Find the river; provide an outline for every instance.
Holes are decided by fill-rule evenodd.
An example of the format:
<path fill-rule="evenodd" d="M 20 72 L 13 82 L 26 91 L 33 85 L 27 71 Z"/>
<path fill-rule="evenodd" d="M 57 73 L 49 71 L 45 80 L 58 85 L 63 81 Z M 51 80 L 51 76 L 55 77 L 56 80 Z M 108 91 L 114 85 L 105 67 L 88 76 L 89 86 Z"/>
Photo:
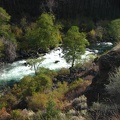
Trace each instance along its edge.
<path fill-rule="evenodd" d="M 26 60 L 21 60 L 19 61 L 13 62 L 12 64 L 8 64 L 4 65 L 5 66 L 1 69 L 0 74 L 0 82 L 11 81 L 11 80 L 18 81 L 24 77 L 24 76 L 29 75 L 34 75 L 35 73 L 34 69 L 31 66 L 23 64 L 26 63 Z M 61 48 L 57 48 L 53 50 L 48 53 L 47 52 L 44 56 L 45 60 L 41 63 L 40 67 L 43 67 L 48 68 L 52 70 L 60 69 L 61 68 L 66 67 L 64 68 L 69 68 L 70 66 L 70 64 L 66 63 L 65 59 L 61 56 L 63 56 L 62 50 Z M 106 49 L 105 47 L 111 47 L 112 45 L 112 43 L 98 43 L 96 47 L 99 47 L 97 48 L 94 47 L 93 49 L 90 48 L 89 50 L 87 47 L 85 54 L 83 55 L 82 56 L 81 62 L 85 60 L 83 59 L 88 59 L 92 56 L 96 56 L 100 51 L 101 53 L 101 46 L 105 48 Z M 57 62 L 57 63 L 54 62 L 58 61 Z M 103 51 L 103 48 L 102 49 Z"/>

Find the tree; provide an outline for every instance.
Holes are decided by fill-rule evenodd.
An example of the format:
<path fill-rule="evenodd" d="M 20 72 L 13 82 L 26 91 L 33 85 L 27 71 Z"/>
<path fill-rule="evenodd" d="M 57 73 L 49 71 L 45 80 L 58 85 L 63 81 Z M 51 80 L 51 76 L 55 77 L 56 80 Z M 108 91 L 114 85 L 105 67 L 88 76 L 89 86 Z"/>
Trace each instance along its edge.
<path fill-rule="evenodd" d="M 29 42 L 30 47 L 39 49 L 39 48 L 45 51 L 51 48 L 53 48 L 57 46 L 58 46 L 59 42 L 61 42 L 61 35 L 59 29 L 60 31 L 60 26 L 55 24 L 55 19 L 54 15 L 46 13 L 43 13 L 36 22 L 34 26 L 34 29 L 33 27 L 28 29 L 28 30 L 25 36 L 26 36 L 26 38 Z"/>
<path fill-rule="evenodd" d="M 108 32 L 109 30 L 110 37 L 114 38 L 113 39 L 113 40 L 118 41 L 120 41 L 120 19 L 115 19 L 114 21 L 113 19 L 109 25 Z"/>
<path fill-rule="evenodd" d="M 79 30 L 80 29 L 76 26 L 72 26 L 67 32 L 67 33 L 63 39 L 63 47 L 64 57 L 69 64 L 71 61 L 71 67 L 73 67 L 75 63 L 75 60 L 79 59 L 81 55 L 85 53 L 85 49 L 86 45 L 87 45 L 89 44 L 87 40 L 86 39 L 86 35 L 84 33 L 80 33 Z"/>
<path fill-rule="evenodd" d="M 10 18 L 10 16 L 1 6 L 0 8 L 0 26 L 1 24 L 2 23 L 9 22 Z"/>
<path fill-rule="evenodd" d="M 11 25 L 9 23 L 10 19 L 10 15 L 2 8 L 0 6 L 0 37 L 5 37 L 5 38 L 14 42 L 15 42 L 15 38 L 14 35 L 11 30 Z"/>
<path fill-rule="evenodd" d="M 1 50 L 0 48 L 1 57 L 4 57 L 4 60 L 12 62 L 10 61 L 13 61 L 16 57 L 16 46 L 17 48 L 16 44 L 16 40 L 14 34 L 12 32 L 11 25 L 9 23 L 10 19 L 10 15 L 2 8 L 0 6 L 0 42 Z"/>
<path fill-rule="evenodd" d="M 39 68 L 41 64 L 41 63 L 45 58 L 44 59 L 41 55 L 40 57 L 42 57 L 38 59 L 32 58 L 34 59 L 28 59 L 27 62 L 34 70 L 35 72 L 35 74 L 36 76 L 39 71 Z"/>

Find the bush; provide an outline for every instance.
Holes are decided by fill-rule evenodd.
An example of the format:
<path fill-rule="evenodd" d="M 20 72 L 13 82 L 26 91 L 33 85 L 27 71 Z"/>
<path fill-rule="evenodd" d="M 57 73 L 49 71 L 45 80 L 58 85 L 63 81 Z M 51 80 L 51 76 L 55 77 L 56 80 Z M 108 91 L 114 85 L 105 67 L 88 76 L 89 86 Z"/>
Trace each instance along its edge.
<path fill-rule="evenodd" d="M 15 107 L 18 103 L 18 99 L 16 97 L 16 95 L 15 97 L 12 93 L 8 92 L 4 94 L 0 99 L 0 110 L 2 107 L 6 107 L 12 109 L 10 108 L 15 108 Z"/>
<path fill-rule="evenodd" d="M 37 92 L 41 91 L 41 92 L 45 91 L 43 92 L 48 91 L 52 88 L 52 81 L 50 77 L 44 74 L 40 74 L 38 75 L 34 76 L 36 77 L 26 76 L 20 81 L 20 82 L 17 89 L 17 91 L 19 87 L 19 92 L 18 92 L 21 97 L 22 94 L 22 97 L 30 96 L 36 93 Z"/>
<path fill-rule="evenodd" d="M 20 116 L 20 111 L 18 110 L 13 110 L 11 113 L 11 117 L 14 119 L 21 120 L 17 118 L 21 117 Z"/>
<path fill-rule="evenodd" d="M 52 94 L 54 98 L 61 100 L 63 99 L 65 94 L 68 90 L 68 86 L 67 82 L 63 82 L 63 84 L 60 82 L 58 82 L 58 88 L 54 90 Z"/>
<path fill-rule="evenodd" d="M 93 120 L 102 120 L 100 119 L 105 120 L 114 120 L 110 118 L 113 116 L 117 116 L 119 114 L 118 107 L 116 104 L 110 104 L 112 105 L 108 104 L 101 103 L 95 102 L 97 103 L 93 103 L 93 105 L 90 109 L 91 116 Z"/>
<path fill-rule="evenodd" d="M 54 70 L 51 70 L 47 68 L 41 67 L 39 70 L 38 75 L 41 74 L 45 74 L 45 75 L 50 77 L 51 79 L 54 78 L 57 74 L 58 73 Z"/>
<path fill-rule="evenodd" d="M 116 69 L 116 72 L 110 74 L 109 77 L 109 82 L 110 82 L 107 86 L 106 84 L 106 89 L 111 96 L 111 101 L 113 101 L 120 106 L 120 67 Z"/>
<path fill-rule="evenodd" d="M 44 74 L 40 74 L 36 76 L 35 75 L 35 80 L 37 83 L 37 91 L 46 91 L 51 89 L 52 87 L 52 79 L 48 76 Z"/>
<path fill-rule="evenodd" d="M 29 109 L 34 110 L 32 111 L 44 110 L 45 109 L 47 104 L 49 100 L 48 98 L 49 96 L 43 93 L 37 93 L 33 95 L 33 96 L 28 99 L 28 105 Z"/>
<path fill-rule="evenodd" d="M 20 91 L 20 95 L 23 95 L 23 97 L 27 96 L 32 95 L 36 92 L 37 86 L 38 85 L 36 81 L 35 81 L 33 77 L 30 76 L 26 76 L 20 81 L 19 86 L 21 93 Z"/>
<path fill-rule="evenodd" d="M 46 109 L 46 114 L 45 112 L 44 116 L 46 120 L 51 119 L 52 120 L 52 119 L 57 117 L 59 114 L 60 113 L 57 109 L 56 104 L 54 100 L 49 100 L 51 101 L 48 101 Z"/>
<path fill-rule="evenodd" d="M 90 43 L 92 43 L 96 42 L 96 32 L 93 28 L 92 30 L 88 32 L 87 36 Z"/>
<path fill-rule="evenodd" d="M 70 70 L 67 68 L 62 68 L 58 71 L 58 75 L 66 75 L 70 74 Z"/>
<path fill-rule="evenodd" d="M 79 86 L 80 86 L 84 83 L 83 79 L 79 79 L 74 81 L 70 84 L 70 88 L 68 89 L 72 90 L 78 87 Z"/>

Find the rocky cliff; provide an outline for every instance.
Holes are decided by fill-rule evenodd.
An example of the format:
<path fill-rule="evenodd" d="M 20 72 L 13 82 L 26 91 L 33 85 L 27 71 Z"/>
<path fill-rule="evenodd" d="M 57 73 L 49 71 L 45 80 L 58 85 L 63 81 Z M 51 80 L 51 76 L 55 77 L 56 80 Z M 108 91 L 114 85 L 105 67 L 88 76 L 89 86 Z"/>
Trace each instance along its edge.
<path fill-rule="evenodd" d="M 116 68 L 120 66 L 120 44 L 119 44 L 106 54 L 102 55 L 97 61 L 97 62 L 99 69 L 99 70 L 96 76 L 92 79 L 92 84 L 91 82 L 90 86 L 88 86 L 85 92 L 85 95 L 87 98 L 88 105 L 92 105 L 93 102 L 100 101 L 98 102 L 106 100 L 108 97 L 109 99 L 109 96 L 105 89 L 105 84 L 106 86 L 109 82 L 109 75 L 110 73 L 115 71 Z"/>

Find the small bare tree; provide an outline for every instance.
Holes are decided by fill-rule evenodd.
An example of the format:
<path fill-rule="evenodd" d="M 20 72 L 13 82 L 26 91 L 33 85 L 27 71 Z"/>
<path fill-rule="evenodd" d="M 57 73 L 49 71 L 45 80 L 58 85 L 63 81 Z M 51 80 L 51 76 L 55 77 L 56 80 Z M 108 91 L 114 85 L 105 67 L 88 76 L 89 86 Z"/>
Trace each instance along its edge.
<path fill-rule="evenodd" d="M 39 68 L 41 64 L 41 63 L 45 58 L 42 57 L 44 56 L 40 56 L 40 59 L 34 59 L 36 58 L 30 59 L 28 59 L 27 62 L 31 67 L 32 68 L 34 69 L 35 73 L 36 76 L 39 71 Z"/>

